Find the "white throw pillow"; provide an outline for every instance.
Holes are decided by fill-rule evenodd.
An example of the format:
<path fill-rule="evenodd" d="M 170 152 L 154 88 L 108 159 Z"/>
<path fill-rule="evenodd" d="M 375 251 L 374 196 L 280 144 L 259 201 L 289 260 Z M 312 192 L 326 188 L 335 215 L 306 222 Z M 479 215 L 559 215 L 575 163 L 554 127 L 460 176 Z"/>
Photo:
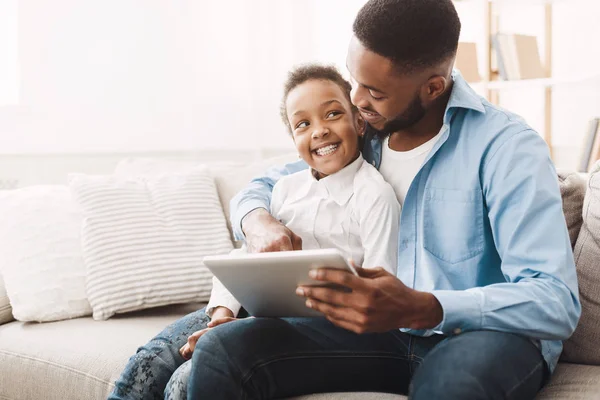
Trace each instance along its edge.
<path fill-rule="evenodd" d="M 7 295 L 3 280 L 0 274 L 0 325 L 4 324 L 13 320 L 12 309 L 9 299 Z"/>
<path fill-rule="evenodd" d="M 93 310 L 93 319 L 104 320 L 115 314 L 170 304 L 207 301 L 212 287 L 212 274 L 202 263 L 203 256 L 228 253 L 233 247 L 227 229 L 223 213 L 212 177 L 205 166 L 183 173 L 165 174 L 153 177 L 124 178 L 116 176 L 89 176 L 75 173 L 70 176 L 70 187 L 73 195 L 83 210 L 84 218 L 82 233 L 82 243 L 84 259 L 87 270 L 87 294 Z"/>
<path fill-rule="evenodd" d="M 72 200 L 69 190 L 66 186 L 33 186 L 15 190 L 0 192 L 0 213 L 2 217 L 0 225 L 0 269 L 12 308 L 12 313 L 18 321 L 53 321 L 84 316 L 92 313 L 85 291 L 85 273 L 80 242 L 80 230 L 82 215 Z"/>

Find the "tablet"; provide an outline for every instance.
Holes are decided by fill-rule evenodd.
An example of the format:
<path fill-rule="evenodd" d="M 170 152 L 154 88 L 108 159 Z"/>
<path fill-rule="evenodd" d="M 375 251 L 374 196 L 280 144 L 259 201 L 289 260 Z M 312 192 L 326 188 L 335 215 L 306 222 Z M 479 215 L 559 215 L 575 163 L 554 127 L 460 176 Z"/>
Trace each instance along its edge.
<path fill-rule="evenodd" d="M 239 253 L 235 254 L 205 257 L 203 262 L 231 293 L 246 310 L 250 315 L 258 317 L 323 317 L 321 313 L 306 307 L 304 298 L 298 296 L 295 292 L 298 285 L 323 285 L 323 282 L 316 281 L 309 278 L 308 274 L 310 270 L 323 267 L 344 269 L 357 276 L 357 272 L 347 261 L 340 251 L 335 249 L 308 250 L 262 253 Z"/>

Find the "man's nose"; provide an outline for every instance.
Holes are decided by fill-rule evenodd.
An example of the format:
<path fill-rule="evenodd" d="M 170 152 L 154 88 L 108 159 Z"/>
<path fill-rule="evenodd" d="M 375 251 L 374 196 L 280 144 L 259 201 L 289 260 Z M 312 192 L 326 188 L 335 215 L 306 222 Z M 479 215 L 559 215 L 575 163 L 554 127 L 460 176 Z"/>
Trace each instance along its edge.
<path fill-rule="evenodd" d="M 351 91 L 350 96 L 352 104 L 360 108 L 368 109 L 369 108 L 369 104 L 364 95 L 364 92 L 359 85 L 353 85 Z"/>

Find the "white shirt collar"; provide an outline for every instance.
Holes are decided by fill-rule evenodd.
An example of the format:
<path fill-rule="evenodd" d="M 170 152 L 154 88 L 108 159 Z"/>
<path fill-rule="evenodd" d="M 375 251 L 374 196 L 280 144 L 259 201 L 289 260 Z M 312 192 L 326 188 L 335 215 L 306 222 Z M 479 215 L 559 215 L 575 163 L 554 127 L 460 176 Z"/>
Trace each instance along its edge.
<path fill-rule="evenodd" d="M 354 179 L 364 160 L 360 152 L 358 158 L 339 171 L 323 178 L 318 181 L 312 176 L 312 179 L 324 186 L 327 190 L 329 197 L 331 198 L 340 205 L 346 204 L 354 193 Z"/>
<path fill-rule="evenodd" d="M 325 198 L 330 198 L 340 205 L 345 205 L 354 193 L 354 179 L 356 174 L 361 167 L 364 160 L 360 153 L 357 159 L 339 171 L 331 175 L 325 177 L 319 180 L 315 178 L 313 170 L 310 167 L 306 172 L 306 180 L 291 197 L 289 200 L 295 200 L 309 196 L 319 196 Z"/>

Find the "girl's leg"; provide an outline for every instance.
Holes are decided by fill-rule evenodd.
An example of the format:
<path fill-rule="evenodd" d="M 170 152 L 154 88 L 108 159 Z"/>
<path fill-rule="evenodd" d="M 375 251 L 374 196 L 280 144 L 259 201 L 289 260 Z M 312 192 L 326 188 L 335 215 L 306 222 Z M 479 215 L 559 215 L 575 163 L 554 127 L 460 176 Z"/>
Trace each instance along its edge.
<path fill-rule="evenodd" d="M 189 314 L 170 325 L 146 344 L 138 349 L 136 354 L 132 356 L 121 375 L 115 384 L 115 388 L 108 398 L 110 400 L 133 399 L 163 399 L 165 388 L 171 377 L 178 367 L 186 361 L 179 353 L 179 349 L 186 343 L 189 335 L 198 330 L 204 329 L 210 320 L 203 309 Z"/>
<path fill-rule="evenodd" d="M 190 360 L 181 365 L 173 374 L 167 385 L 164 395 L 165 400 L 187 400 L 187 389 L 191 367 L 192 364 Z"/>

